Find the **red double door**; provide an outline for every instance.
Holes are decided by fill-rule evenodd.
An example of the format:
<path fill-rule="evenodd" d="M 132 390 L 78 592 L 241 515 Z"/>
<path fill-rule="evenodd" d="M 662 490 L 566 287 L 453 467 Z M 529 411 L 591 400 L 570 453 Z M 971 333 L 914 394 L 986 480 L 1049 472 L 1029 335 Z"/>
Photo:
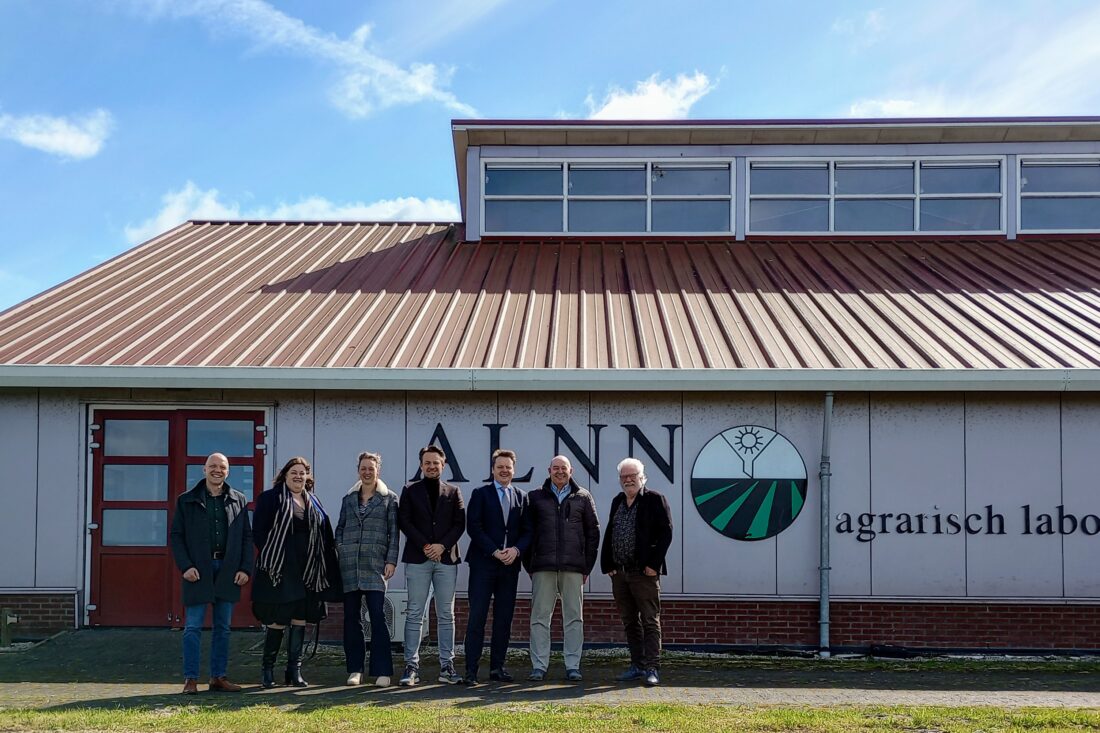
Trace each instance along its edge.
<path fill-rule="evenodd" d="M 92 451 L 91 573 L 89 593 L 89 618 L 91 625 L 118 626 L 182 626 L 181 575 L 172 558 L 169 537 L 177 497 L 203 478 L 203 466 L 209 453 L 224 453 L 230 462 L 229 485 L 248 496 L 250 514 L 254 500 L 262 490 L 267 431 L 263 411 L 165 410 L 97 410 L 92 417 Z M 233 617 L 233 626 L 256 626 L 249 607 L 249 590 L 247 585 Z"/>

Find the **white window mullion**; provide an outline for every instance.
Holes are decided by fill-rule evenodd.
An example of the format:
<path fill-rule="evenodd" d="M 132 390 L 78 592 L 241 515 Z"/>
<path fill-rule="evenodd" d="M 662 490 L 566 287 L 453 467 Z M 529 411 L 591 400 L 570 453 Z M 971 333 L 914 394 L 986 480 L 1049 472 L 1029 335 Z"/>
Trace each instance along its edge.
<path fill-rule="evenodd" d="M 834 213 L 836 196 L 835 191 L 836 184 L 835 177 L 835 162 L 830 160 L 829 167 L 829 182 L 828 186 L 829 192 L 828 219 L 828 229 L 830 233 L 835 232 L 835 222 Z"/>
<path fill-rule="evenodd" d="M 653 175 L 652 162 L 646 163 L 646 218 L 645 229 L 646 233 L 652 232 L 652 183 Z"/>
<path fill-rule="evenodd" d="M 913 167 L 914 169 L 914 210 L 913 215 L 914 219 L 913 224 L 913 232 L 920 232 L 920 211 L 922 198 L 921 181 L 921 165 L 920 161 L 916 161 Z"/>
<path fill-rule="evenodd" d="M 568 227 L 568 217 L 569 197 L 568 193 L 569 169 L 569 164 L 563 163 L 562 168 L 562 232 L 567 233 L 570 231 Z"/>

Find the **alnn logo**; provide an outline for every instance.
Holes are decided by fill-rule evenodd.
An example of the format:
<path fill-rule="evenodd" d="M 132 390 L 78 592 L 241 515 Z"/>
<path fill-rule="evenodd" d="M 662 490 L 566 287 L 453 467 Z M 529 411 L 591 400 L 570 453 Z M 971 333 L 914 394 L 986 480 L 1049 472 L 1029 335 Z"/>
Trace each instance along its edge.
<path fill-rule="evenodd" d="M 761 540 L 774 536 L 788 527 L 799 514 L 806 500 L 807 478 L 805 463 L 792 443 L 783 435 L 762 426 L 744 425 L 728 429 L 711 439 L 703 448 L 696 459 L 691 475 L 691 491 L 694 503 L 702 518 L 713 528 L 727 537 L 738 540 Z"/>

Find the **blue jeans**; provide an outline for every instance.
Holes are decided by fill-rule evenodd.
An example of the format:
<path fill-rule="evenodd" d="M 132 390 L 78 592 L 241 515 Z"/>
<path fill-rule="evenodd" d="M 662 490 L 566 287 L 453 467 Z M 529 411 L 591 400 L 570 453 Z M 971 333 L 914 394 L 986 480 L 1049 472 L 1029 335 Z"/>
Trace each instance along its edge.
<path fill-rule="evenodd" d="M 186 679 L 198 679 L 201 656 L 201 637 L 208 605 L 213 606 L 210 670 L 211 678 L 224 677 L 227 672 L 230 625 L 234 605 L 232 601 L 215 600 L 213 604 L 198 604 L 185 606 L 185 625 L 183 633 L 183 674 Z M 221 567 L 221 560 L 214 560 L 215 578 Z"/>
<path fill-rule="evenodd" d="M 408 602 L 404 633 L 404 660 L 406 665 L 419 669 L 419 650 L 427 611 L 426 606 L 430 590 L 434 594 L 437 625 L 439 655 L 441 665 L 449 664 L 453 666 L 455 633 L 454 628 L 454 606 L 458 566 L 434 561 L 427 561 L 419 564 L 406 563 L 405 572 L 408 595 Z"/>

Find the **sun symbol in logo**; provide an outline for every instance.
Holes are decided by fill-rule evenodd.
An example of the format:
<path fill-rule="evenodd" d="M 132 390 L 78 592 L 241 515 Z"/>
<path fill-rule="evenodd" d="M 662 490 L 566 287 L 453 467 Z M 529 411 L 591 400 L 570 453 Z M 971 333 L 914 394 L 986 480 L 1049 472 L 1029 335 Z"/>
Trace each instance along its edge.
<path fill-rule="evenodd" d="M 744 427 L 735 435 L 736 447 L 739 450 L 750 454 L 755 452 L 761 448 L 762 435 L 755 428 L 749 427 Z"/>

